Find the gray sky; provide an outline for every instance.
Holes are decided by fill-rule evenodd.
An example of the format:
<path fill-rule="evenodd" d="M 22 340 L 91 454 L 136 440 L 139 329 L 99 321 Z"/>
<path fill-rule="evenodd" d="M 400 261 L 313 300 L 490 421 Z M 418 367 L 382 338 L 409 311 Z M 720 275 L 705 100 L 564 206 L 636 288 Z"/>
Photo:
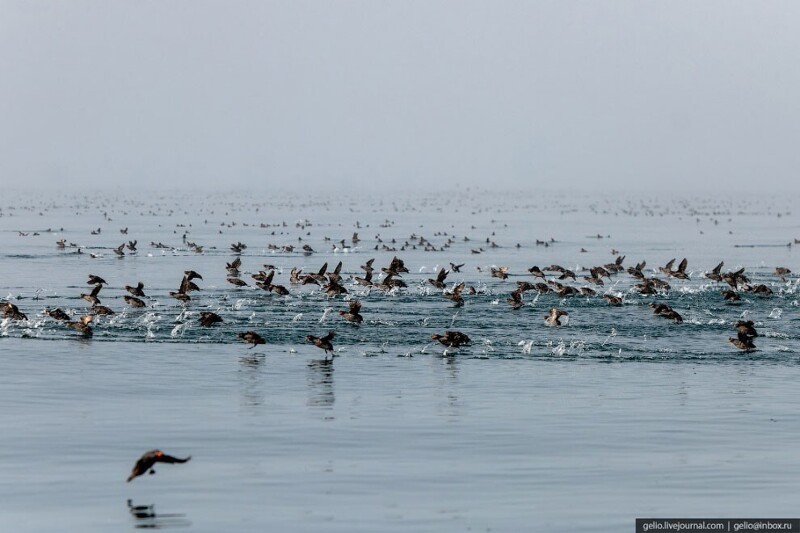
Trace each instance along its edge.
<path fill-rule="evenodd" d="M 0 0 L 0 181 L 44 186 L 69 183 L 230 186 L 286 187 L 290 186 L 445 187 L 472 185 L 533 188 L 559 182 L 568 186 L 670 188 L 701 184 L 707 189 L 731 182 L 742 187 L 775 190 L 800 188 L 800 2 L 482 1 L 329 1 L 59 1 Z"/>

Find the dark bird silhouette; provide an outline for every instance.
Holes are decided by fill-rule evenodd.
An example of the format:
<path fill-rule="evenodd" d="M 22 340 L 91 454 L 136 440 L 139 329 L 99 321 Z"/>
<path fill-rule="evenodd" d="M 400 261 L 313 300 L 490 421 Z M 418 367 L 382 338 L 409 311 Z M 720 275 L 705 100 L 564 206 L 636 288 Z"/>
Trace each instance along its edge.
<path fill-rule="evenodd" d="M 69 321 L 70 319 L 69 315 L 59 308 L 55 309 L 45 309 L 42 313 L 48 315 L 52 318 L 57 319 L 55 320 Z"/>
<path fill-rule="evenodd" d="M 442 268 L 439 272 L 436 279 L 430 278 L 427 280 L 430 284 L 439 289 L 443 289 L 447 286 L 444 282 L 449 272 L 446 269 Z"/>
<path fill-rule="evenodd" d="M 145 294 L 143 290 L 144 285 L 142 282 L 138 282 L 137 286 L 127 286 L 123 287 L 132 295 L 138 297 L 145 297 Z"/>
<path fill-rule="evenodd" d="M 184 273 L 186 279 L 190 281 L 194 279 L 203 279 L 201 275 L 195 271 L 191 270 L 184 271 Z"/>
<path fill-rule="evenodd" d="M 454 302 L 456 306 L 461 306 L 464 304 L 464 300 L 461 294 L 465 286 L 465 282 L 461 282 L 453 288 L 452 292 L 443 291 L 443 296 L 449 299 Z"/>
<path fill-rule="evenodd" d="M 141 308 L 146 306 L 145 302 L 135 296 L 125 295 L 124 298 L 125 302 L 135 308 Z"/>
<path fill-rule="evenodd" d="M 724 290 L 726 291 L 722 291 L 723 298 L 727 301 L 739 301 L 742 299 L 741 298 L 737 292 L 733 290 Z"/>
<path fill-rule="evenodd" d="M 437 341 L 443 345 L 448 347 L 457 348 L 470 343 L 470 338 L 464 333 L 457 331 L 451 331 L 447 330 L 444 335 L 434 334 L 430 338 Z"/>
<path fill-rule="evenodd" d="M 661 303 L 661 304 L 652 303 L 648 305 L 653 309 L 653 314 L 660 316 L 670 319 L 678 323 L 682 323 L 683 321 L 682 316 L 669 306 L 669 305 Z"/>
<path fill-rule="evenodd" d="M 351 300 L 349 303 L 349 311 L 339 311 L 340 316 L 346 320 L 352 322 L 356 323 L 360 323 L 363 321 L 363 317 L 360 313 L 361 306 L 361 302 L 357 300 Z"/>
<path fill-rule="evenodd" d="M 93 330 L 90 324 L 93 320 L 95 315 L 90 314 L 82 316 L 78 321 L 67 321 L 66 324 L 67 326 L 72 328 L 81 333 L 86 337 L 91 337 L 93 334 Z"/>
<path fill-rule="evenodd" d="M 310 335 L 306 335 L 306 340 L 312 343 L 319 348 L 324 350 L 326 354 L 326 358 L 329 351 L 333 353 L 333 346 L 331 341 L 335 336 L 335 332 L 331 329 L 326 336 L 322 337 L 318 337 Z"/>
<path fill-rule="evenodd" d="M 257 345 L 262 344 L 266 344 L 266 340 L 257 333 L 253 331 L 248 331 L 237 334 L 245 343 L 252 344 L 251 349 Z"/>
<path fill-rule="evenodd" d="M 27 315 L 19 311 L 18 307 L 14 304 L 9 302 L 4 302 L 2 305 L 3 316 L 9 318 L 13 320 L 27 320 Z"/>
<path fill-rule="evenodd" d="M 107 284 L 107 282 L 102 278 L 98 276 L 91 274 L 89 274 L 87 284 L 94 285 L 103 284 Z"/>
<path fill-rule="evenodd" d="M 199 322 L 203 327 L 209 327 L 216 323 L 223 322 L 223 319 L 217 314 L 213 312 L 208 311 L 204 311 L 200 313 Z"/>
<path fill-rule="evenodd" d="M 569 316 L 568 311 L 560 310 L 555 307 L 549 309 L 549 314 L 544 317 L 547 325 L 552 326 L 561 326 L 562 324 L 559 317 L 565 316 Z"/>
<path fill-rule="evenodd" d="M 758 336 L 757 330 L 755 329 L 753 320 L 744 321 L 740 320 L 735 323 L 734 326 L 738 333 L 746 335 L 752 337 Z"/>
<path fill-rule="evenodd" d="M 454 272 L 458 273 L 462 271 L 459 269 L 465 265 L 463 264 L 455 264 L 451 262 L 450 263 L 451 271 Z"/>
<path fill-rule="evenodd" d="M 184 463 L 190 460 L 191 456 L 182 459 L 165 454 L 161 451 L 156 449 L 144 453 L 137 461 L 132 469 L 131 473 L 127 480 L 128 483 L 137 477 L 149 472 L 151 475 L 156 473 L 153 468 L 156 463 L 165 463 L 169 464 Z"/>
<path fill-rule="evenodd" d="M 230 274 L 230 275 L 235 276 L 239 275 L 239 270 L 238 270 L 241 265 L 241 257 L 237 257 L 230 263 L 226 263 L 226 268 Z"/>
<path fill-rule="evenodd" d="M 512 308 L 516 310 L 523 306 L 523 302 L 522 295 L 523 290 L 520 287 L 516 290 L 511 292 L 510 297 L 506 300 Z"/>
<path fill-rule="evenodd" d="M 756 349 L 751 337 L 748 336 L 741 333 L 740 332 L 736 338 L 729 337 L 728 341 L 736 347 L 741 350 L 746 351 L 751 351 Z"/>
<path fill-rule="evenodd" d="M 714 281 L 722 281 L 721 270 L 722 266 L 724 265 L 724 261 L 721 261 L 712 271 L 705 273 L 705 277 Z"/>
<path fill-rule="evenodd" d="M 88 302 L 92 305 L 97 305 L 101 303 L 98 297 L 97 297 L 99 293 L 103 286 L 104 285 L 98 284 L 92 290 L 89 294 L 81 294 L 80 297 Z"/>

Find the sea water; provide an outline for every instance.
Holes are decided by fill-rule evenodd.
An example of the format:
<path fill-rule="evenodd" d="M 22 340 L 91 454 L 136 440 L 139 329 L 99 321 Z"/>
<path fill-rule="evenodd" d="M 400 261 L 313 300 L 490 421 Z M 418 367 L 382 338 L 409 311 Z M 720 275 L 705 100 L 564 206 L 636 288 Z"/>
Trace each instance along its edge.
<path fill-rule="evenodd" d="M 798 278 L 776 276 L 776 265 L 799 271 L 795 241 L 800 232 L 791 197 L 738 198 L 517 192 L 509 194 L 473 190 L 432 196 L 373 194 L 334 200 L 328 195 L 105 193 L 94 196 L 10 193 L 0 200 L 0 298 L 15 304 L 28 320 L 0 320 L 0 531 L 116 531 L 140 528 L 177 528 L 193 531 L 633 531 L 634 518 L 649 516 L 795 516 L 800 456 L 794 449 L 800 434 Z M 514 310 L 506 301 L 518 281 L 537 282 L 527 269 L 558 264 L 576 272 L 575 287 L 591 286 L 597 296 L 524 293 L 522 308 Z M 626 268 L 646 260 L 645 274 L 668 280 L 672 289 L 648 297 L 633 290 L 636 280 L 623 271 L 598 286 L 584 281 L 590 267 L 612 263 L 620 255 Z M 97 297 L 117 314 L 95 317 L 91 339 L 42 313 L 58 306 L 76 319 L 90 311 L 88 273 L 108 281 Z M 742 301 L 728 304 L 719 293 L 728 286 L 703 276 L 722 260 L 724 273 L 744 267 L 752 285 L 767 284 L 771 297 L 741 292 Z M 405 261 L 407 288 L 383 290 L 353 283 L 373 257 L 376 282 L 395 255 Z M 345 295 L 330 297 L 316 284 L 291 285 L 288 272 L 332 270 L 340 260 Z M 193 460 L 182 465 L 155 465 L 157 473 L 124 482 L 138 456 L 153 448 Z M 457 306 L 427 281 L 452 263 L 465 265 L 447 275 L 447 290 L 464 281 L 464 306 Z M 727 341 L 741 319 L 754 320 L 756 351 L 742 352 Z M 250 274 L 275 266 L 275 282 L 291 292 L 281 297 L 256 287 Z M 189 268 L 204 276 L 186 304 L 171 297 Z M 473 341 L 467 347 L 447 348 L 430 338 L 447 330 L 464 331 Z M 670 279 L 657 271 L 668 260 L 687 258 L 690 280 Z M 338 316 L 353 298 L 362 302 L 363 323 L 355 326 Z M 131 309 L 121 297 L 141 280 L 147 307 Z M 684 317 L 681 324 L 653 315 L 648 303 L 667 303 Z M 334 358 L 305 340 L 334 330 Z M 547 327 L 543 318 L 553 306 L 570 313 L 562 327 Z M 226 265 L 238 257 L 244 288 L 228 284 Z M 215 311 L 225 322 L 205 329 L 197 321 L 200 311 Z M 237 335 L 247 330 L 261 333 L 267 344 L 249 348 Z M 133 239 L 137 249 L 119 257 L 112 249 Z M 623 306 L 611 307 L 602 294 L 623 297 Z M 492 267 L 509 269 L 505 280 L 490 276 Z M 229 249 L 238 241 L 248 245 L 239 255 Z M 132 514 L 127 503 L 148 508 Z"/>

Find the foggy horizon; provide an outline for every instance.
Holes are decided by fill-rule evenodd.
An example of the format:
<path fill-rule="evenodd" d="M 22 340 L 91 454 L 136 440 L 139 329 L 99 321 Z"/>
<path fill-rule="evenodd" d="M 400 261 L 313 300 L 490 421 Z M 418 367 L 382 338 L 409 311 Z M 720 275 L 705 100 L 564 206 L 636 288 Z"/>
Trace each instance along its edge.
<path fill-rule="evenodd" d="M 351 2 L 72 2 L 62 4 L 0 0 L 0 107 L 0 181 L 15 188 L 60 188 L 90 185 L 108 189 L 196 187 L 201 190 L 239 188 L 262 190 L 358 188 L 368 190 L 421 188 L 426 191 L 460 188 L 629 190 L 748 190 L 763 193 L 800 190 L 796 176 L 800 155 L 795 146 L 800 133 L 800 32 L 796 31 L 800 5 L 788 2 L 729 2 L 644 4 L 636 2 L 421 2 L 389 3 Z"/>

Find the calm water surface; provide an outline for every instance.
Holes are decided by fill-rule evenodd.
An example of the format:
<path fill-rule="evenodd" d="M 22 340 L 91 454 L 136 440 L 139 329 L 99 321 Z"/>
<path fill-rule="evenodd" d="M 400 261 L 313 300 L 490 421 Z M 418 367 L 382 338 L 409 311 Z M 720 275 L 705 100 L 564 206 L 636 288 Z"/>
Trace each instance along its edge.
<path fill-rule="evenodd" d="M 0 321 L 0 531 L 116 531 L 158 527 L 199 531 L 632 531 L 635 516 L 795 516 L 800 457 L 795 449 L 800 433 L 798 282 L 793 274 L 785 282 L 773 274 L 777 265 L 800 271 L 793 241 L 800 233 L 791 198 L 765 198 L 745 204 L 734 199 L 628 198 L 576 198 L 555 194 L 534 200 L 476 194 L 433 200 L 363 198 L 342 205 L 298 199 L 279 202 L 197 195 L 178 205 L 170 196 L 37 199 L 23 194 L 0 201 L 0 293 L 29 316 L 29 321 Z M 625 267 L 646 259 L 648 275 L 671 258 L 689 258 L 690 281 L 669 279 L 673 290 L 649 298 L 637 294 L 625 272 L 595 289 L 624 297 L 625 305 L 613 309 L 602 298 L 525 294 L 525 307 L 514 312 L 505 300 L 518 281 L 534 281 L 527 268 L 560 263 L 583 276 L 582 268 L 613 262 L 612 248 L 626 256 Z M 60 307 L 76 318 L 89 309 L 81 298 L 89 272 L 109 281 L 99 297 L 118 314 L 97 319 L 92 340 L 41 314 L 44 307 Z M 280 298 L 253 287 L 235 289 L 225 281 L 231 242 L 247 242 L 242 258 L 242 280 L 271 263 L 292 294 Z M 724 304 L 718 285 L 702 275 L 724 259 L 724 271 L 745 267 L 753 283 L 766 283 L 775 293 L 768 298 L 746 294 L 738 305 Z M 378 269 L 396 255 L 406 260 L 408 288 L 388 293 L 355 285 L 348 279 L 372 256 Z M 315 286 L 290 287 L 287 273 L 295 265 L 309 272 L 340 261 L 349 295 L 328 298 Z M 460 280 L 477 289 L 459 308 L 424 281 L 452 261 L 466 265 L 447 279 L 450 288 Z M 155 448 L 193 459 L 185 465 L 158 465 L 156 474 L 124 483 L 133 463 L 144 451 Z M 758 351 L 744 354 L 728 344 L 733 322 L 745 317 L 756 322 Z M 167 295 L 190 267 L 204 276 L 191 302 L 184 306 Z M 454 328 L 471 335 L 473 345 L 453 352 L 431 342 L 430 334 Z M 332 362 L 303 338 L 335 329 L 336 358 Z M 126 309 L 123 286 L 144 282 L 148 308 Z M 363 301 L 364 324 L 355 327 L 337 316 L 351 297 Z M 653 316 L 647 303 L 666 301 L 685 317 L 682 325 Z M 542 318 L 552 305 L 570 311 L 569 323 L 560 328 L 546 328 Z M 237 331 L 259 330 L 269 343 L 251 350 L 239 342 Z M 445 252 L 400 247 L 415 234 L 440 247 L 453 238 Z M 216 310 L 226 322 L 208 330 L 195 324 L 200 310 Z M 317 250 L 311 256 L 268 248 L 304 242 Z M 110 248 L 138 239 L 138 251 L 118 259 Z M 154 507 L 138 518 L 129 512 L 127 500 Z M 487 274 L 490 266 L 509 266 L 505 282 Z M 182 238 L 205 246 L 202 255 L 191 251 Z M 62 238 L 81 247 L 61 250 L 54 243 Z M 362 242 L 351 245 L 352 231 L 358 231 Z M 547 248 L 535 241 L 555 239 Z"/>

